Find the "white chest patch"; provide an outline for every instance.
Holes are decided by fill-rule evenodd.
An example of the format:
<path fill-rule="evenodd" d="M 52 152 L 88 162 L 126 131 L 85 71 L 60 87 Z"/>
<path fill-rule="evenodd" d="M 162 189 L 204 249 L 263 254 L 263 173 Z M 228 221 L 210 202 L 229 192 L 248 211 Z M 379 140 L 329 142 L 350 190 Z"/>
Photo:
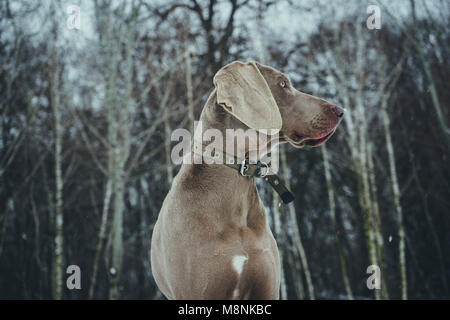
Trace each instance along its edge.
<path fill-rule="evenodd" d="M 233 267 L 238 274 L 239 275 L 242 273 L 245 262 L 249 259 L 245 256 L 239 255 L 237 255 L 233 257 L 232 262 Z"/>

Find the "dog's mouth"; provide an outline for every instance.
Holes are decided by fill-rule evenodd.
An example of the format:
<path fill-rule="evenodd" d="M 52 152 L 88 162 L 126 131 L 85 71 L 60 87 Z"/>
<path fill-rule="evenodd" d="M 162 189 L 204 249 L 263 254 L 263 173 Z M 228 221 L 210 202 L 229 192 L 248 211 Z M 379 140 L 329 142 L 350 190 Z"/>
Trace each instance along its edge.
<path fill-rule="evenodd" d="M 304 142 L 306 145 L 311 146 L 313 147 L 318 146 L 322 144 L 328 140 L 331 137 L 335 130 L 332 130 L 332 131 L 325 135 L 324 137 L 316 139 L 306 139 Z"/>
<path fill-rule="evenodd" d="M 323 136 L 319 138 L 314 138 L 316 139 L 306 137 L 296 133 L 293 134 L 292 138 L 287 140 L 293 145 L 293 146 L 298 148 L 306 146 L 315 147 L 316 147 L 322 144 L 328 140 L 333 134 L 335 132 L 335 128 L 333 128 L 330 132 Z"/>

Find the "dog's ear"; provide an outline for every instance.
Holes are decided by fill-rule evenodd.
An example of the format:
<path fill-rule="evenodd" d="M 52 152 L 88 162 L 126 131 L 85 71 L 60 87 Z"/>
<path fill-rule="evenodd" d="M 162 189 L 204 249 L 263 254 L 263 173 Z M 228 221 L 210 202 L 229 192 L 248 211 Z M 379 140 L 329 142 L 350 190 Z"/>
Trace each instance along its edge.
<path fill-rule="evenodd" d="M 217 103 L 249 127 L 258 130 L 264 129 L 269 130 L 280 130 L 282 126 L 282 118 L 275 100 L 268 85 L 257 66 L 255 62 L 244 63 L 236 61 L 225 66 L 218 71 L 214 77 L 213 81 L 216 88 Z"/>

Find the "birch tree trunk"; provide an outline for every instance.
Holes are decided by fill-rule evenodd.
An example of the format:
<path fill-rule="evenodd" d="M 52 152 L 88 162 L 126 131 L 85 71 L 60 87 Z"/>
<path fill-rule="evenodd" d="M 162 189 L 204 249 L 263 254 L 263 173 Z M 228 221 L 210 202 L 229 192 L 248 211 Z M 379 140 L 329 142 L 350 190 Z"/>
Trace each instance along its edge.
<path fill-rule="evenodd" d="M 120 299 L 120 290 L 119 286 L 122 266 L 124 248 L 123 239 L 123 212 L 126 176 L 125 165 L 129 156 L 130 148 L 130 111 L 132 106 L 133 70 L 133 55 L 135 46 L 137 9 L 133 3 L 128 17 L 119 15 L 126 11 L 123 4 L 118 8 L 112 8 L 108 1 L 96 1 L 95 6 L 101 46 L 105 59 L 103 74 L 105 78 L 105 104 L 108 127 L 108 178 L 102 220 L 106 225 L 109 198 L 113 198 L 112 213 L 111 248 L 109 266 L 109 278 L 110 286 L 109 295 L 110 299 Z M 120 80 L 117 73 L 123 63 L 123 76 Z M 111 21 L 121 20 L 120 29 L 115 28 L 116 24 Z M 111 190 L 109 195 L 109 185 Z"/>
<path fill-rule="evenodd" d="M 55 145 L 55 171 L 56 187 L 55 196 L 56 200 L 55 207 L 55 221 L 54 256 L 53 283 L 54 289 L 53 293 L 54 299 L 58 300 L 62 299 L 63 272 L 63 184 L 61 168 L 62 130 L 60 115 L 59 82 L 58 78 L 59 76 L 58 60 L 54 51 L 52 62 L 53 66 L 51 67 L 49 83 L 50 85 L 50 93 L 51 103 L 54 115 Z"/>
<path fill-rule="evenodd" d="M 288 263 L 292 274 L 291 275 L 294 283 L 293 284 L 298 299 L 303 300 L 305 299 L 305 291 L 302 278 L 301 258 L 296 249 L 295 243 L 292 243 L 292 245 L 289 243 L 287 255 Z M 291 233 L 288 233 L 290 239 L 294 238 Z"/>
<path fill-rule="evenodd" d="M 391 181 L 394 199 L 394 203 L 397 214 L 398 232 L 398 245 L 400 269 L 401 285 L 401 296 L 403 300 L 407 300 L 407 283 L 406 266 L 405 243 L 405 233 L 403 223 L 403 216 L 400 198 L 400 193 L 395 164 L 395 158 L 390 129 L 390 120 L 387 111 L 387 101 L 383 99 L 381 110 L 382 114 L 388 156 L 390 171 Z"/>
<path fill-rule="evenodd" d="M 104 198 L 102 214 L 101 221 L 96 250 L 93 266 L 93 270 L 92 274 L 90 287 L 89 292 L 89 299 L 93 299 L 94 296 L 96 280 L 99 262 L 104 242 L 106 239 L 106 229 L 108 218 L 109 207 L 111 199 L 112 191 L 112 181 L 108 178 L 107 182 L 105 194 Z"/>
<path fill-rule="evenodd" d="M 133 85 L 132 79 L 133 71 L 133 63 L 132 59 L 135 43 L 135 31 L 133 23 L 133 18 L 129 23 L 122 37 L 126 41 L 125 52 L 125 91 L 120 104 L 115 104 L 115 110 L 117 122 L 113 124 L 116 131 L 116 145 L 113 156 L 115 167 L 113 174 L 113 187 L 114 193 L 113 216 L 113 224 L 112 255 L 110 273 L 111 277 L 110 298 L 114 300 L 120 298 L 119 284 L 122 268 L 124 246 L 123 241 L 123 212 L 126 176 L 125 164 L 128 159 L 130 151 L 130 114 L 131 106 L 133 102 L 131 97 Z"/>
<path fill-rule="evenodd" d="M 286 244 L 285 239 L 282 232 L 282 223 L 280 217 L 280 209 L 279 205 L 281 205 L 281 200 L 275 200 L 279 198 L 279 196 L 274 189 L 272 192 L 272 202 L 273 222 L 276 240 L 278 244 L 279 251 L 280 265 L 280 300 L 287 300 L 287 292 L 285 275 L 284 262 L 284 249 Z"/>
<path fill-rule="evenodd" d="M 373 162 L 373 143 L 369 143 L 368 146 L 367 158 L 369 174 L 370 189 L 372 202 L 373 222 L 375 233 L 377 249 L 377 257 L 379 262 L 379 266 L 381 271 L 381 277 L 382 283 L 381 287 L 382 299 L 389 299 L 388 289 L 386 279 L 386 272 L 383 260 L 384 243 L 383 239 L 382 232 L 381 220 L 379 212 L 379 206 L 377 198 L 377 194 L 376 179 L 375 170 Z"/>
<path fill-rule="evenodd" d="M 302 242 L 294 204 L 292 203 L 287 206 L 288 216 L 290 221 L 287 222 L 287 225 L 292 226 L 293 231 L 294 235 L 294 242 L 297 250 L 300 257 L 306 281 L 309 298 L 313 301 L 315 299 L 314 288 L 310 271 L 305 251 Z M 290 189 L 290 181 L 289 179 L 291 175 L 287 162 L 285 151 L 283 147 L 280 147 L 280 156 L 283 180 L 287 188 Z"/>
<path fill-rule="evenodd" d="M 112 17 L 111 8 L 104 2 L 99 18 L 104 20 L 101 25 L 102 29 L 100 34 L 104 34 L 105 61 L 104 70 L 106 85 L 105 99 L 108 128 L 108 177 L 107 185 L 111 184 L 111 195 L 113 198 L 113 214 L 111 250 L 111 261 L 108 270 L 110 288 L 109 295 L 110 299 L 117 299 L 119 295 L 118 283 L 121 264 L 121 255 L 122 251 L 121 244 L 121 240 L 122 232 L 120 222 L 122 221 L 120 208 L 116 202 L 121 199 L 117 196 L 118 179 L 120 175 L 118 168 L 118 164 L 120 149 L 118 143 L 118 135 L 119 128 L 118 117 L 116 112 L 117 108 L 116 94 L 117 69 L 118 59 L 116 56 L 116 42 L 111 24 Z M 103 213 L 108 208 L 104 204 Z"/>
<path fill-rule="evenodd" d="M 404 230 L 402 209 L 400 199 L 400 191 L 396 171 L 394 147 L 393 146 L 390 130 L 390 119 L 387 110 L 389 99 L 394 88 L 395 88 L 401 73 L 402 68 L 405 58 L 405 54 L 400 58 L 398 63 L 392 71 L 386 72 L 383 67 L 386 63 L 386 59 L 384 55 L 380 54 L 377 58 L 378 70 L 378 80 L 381 109 L 381 115 L 384 131 L 390 171 L 390 177 L 394 200 L 394 204 L 397 215 L 399 250 L 400 280 L 401 279 L 401 298 L 407 300 L 407 285 L 406 262 L 405 244 L 406 240 L 406 236 Z M 369 156 L 369 165 L 372 166 L 371 170 L 374 170 L 370 160 L 373 157 Z M 383 50 L 383 44 L 381 41 L 378 48 Z"/>
<path fill-rule="evenodd" d="M 357 165 L 359 180 L 359 194 L 360 204 L 363 214 L 370 264 L 379 266 L 377 251 L 376 234 L 372 209 L 371 205 L 372 201 L 370 191 L 369 177 L 367 155 L 368 138 L 369 139 L 367 127 L 366 109 L 364 105 L 364 99 L 363 95 L 365 84 L 364 59 L 364 45 L 362 31 L 362 26 L 359 21 L 355 27 L 357 45 L 356 56 L 356 73 L 358 81 L 358 85 L 355 98 L 356 104 L 356 116 L 358 117 L 359 149 L 357 161 Z M 375 299 L 379 300 L 381 297 L 380 290 L 376 289 L 374 291 Z"/>
<path fill-rule="evenodd" d="M 193 136 L 194 128 L 194 119 L 195 121 L 194 114 L 193 92 L 192 79 L 192 67 L 190 51 L 186 45 L 184 56 L 185 55 L 186 77 L 186 92 L 187 100 L 188 112 L 189 124 L 189 128 L 191 135 L 192 136 Z"/>
<path fill-rule="evenodd" d="M 171 159 L 171 135 L 172 131 L 170 123 L 170 119 L 169 112 L 170 114 L 170 109 L 167 104 L 171 93 L 174 81 L 173 82 L 172 73 L 169 77 L 169 83 L 167 84 L 167 88 L 161 100 L 160 107 L 163 111 L 164 124 L 165 136 L 164 140 L 166 160 L 166 170 L 169 187 L 172 183 L 173 179 L 173 167 Z M 193 120 L 191 124 L 193 125 Z"/>
<path fill-rule="evenodd" d="M 344 252 L 343 251 L 340 240 L 338 226 L 336 220 L 336 209 L 334 192 L 332 182 L 331 173 L 326 145 L 324 143 L 321 147 L 321 149 L 324 165 L 325 176 L 327 184 L 329 202 L 330 206 L 330 213 L 332 220 L 335 237 L 336 248 L 337 248 L 345 289 L 349 300 L 353 300 L 353 295 L 347 271 Z"/>

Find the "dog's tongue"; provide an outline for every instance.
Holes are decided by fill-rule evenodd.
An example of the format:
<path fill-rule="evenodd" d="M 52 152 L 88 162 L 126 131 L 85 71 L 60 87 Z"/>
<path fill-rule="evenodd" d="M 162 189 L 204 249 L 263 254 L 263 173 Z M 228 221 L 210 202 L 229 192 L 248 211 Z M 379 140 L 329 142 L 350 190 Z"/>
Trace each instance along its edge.
<path fill-rule="evenodd" d="M 327 141 L 331 136 L 334 133 L 332 132 L 319 139 L 313 139 L 307 140 L 306 139 L 305 144 L 312 147 L 315 147 L 320 145 Z"/>

